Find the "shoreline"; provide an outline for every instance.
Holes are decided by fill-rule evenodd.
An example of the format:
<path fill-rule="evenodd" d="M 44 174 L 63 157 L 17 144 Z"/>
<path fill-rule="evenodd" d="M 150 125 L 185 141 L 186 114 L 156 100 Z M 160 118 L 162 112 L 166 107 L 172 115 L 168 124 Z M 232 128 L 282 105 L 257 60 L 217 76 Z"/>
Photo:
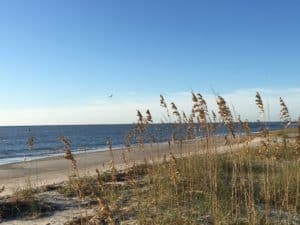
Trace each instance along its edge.
<path fill-rule="evenodd" d="M 63 154 L 56 156 L 50 156 L 23 162 L 18 162 L 0 165 L 0 187 L 5 186 L 5 190 L 0 195 L 1 196 L 9 195 L 20 189 L 26 188 L 29 182 L 32 187 L 37 187 L 64 182 L 67 180 L 70 174 L 70 162 L 63 157 Z M 129 152 L 127 147 L 117 147 L 110 151 L 106 148 L 106 150 L 100 149 L 102 150 L 79 152 L 72 152 L 77 162 L 78 168 L 81 176 L 90 175 L 94 175 L 96 169 L 104 171 L 110 168 L 112 157 L 113 156 L 116 169 L 121 170 L 131 166 L 134 163 L 143 163 L 145 158 L 149 159 L 153 162 L 159 162 L 165 157 L 169 157 L 170 150 L 168 142 L 162 142 L 158 143 L 144 143 L 144 150 L 140 150 L 138 145 L 134 145 Z M 211 149 L 219 154 L 231 151 L 235 151 L 246 145 L 250 147 L 258 146 L 261 139 L 255 136 L 249 141 L 239 143 L 237 142 L 224 146 L 224 140 L 222 136 L 219 136 L 214 139 Z M 197 138 L 199 139 L 189 140 L 183 142 L 186 152 L 181 152 L 178 144 L 171 143 L 172 147 L 172 153 L 175 155 L 181 154 L 180 156 L 195 154 L 203 154 L 205 150 L 205 142 L 203 138 Z M 127 164 L 124 161 L 124 154 L 126 158 L 126 161 L 131 163 Z M 275 130 L 271 133 L 275 133 L 281 130 Z"/>
<path fill-rule="evenodd" d="M 0 158 L 0 166 L 15 163 L 19 163 L 38 160 L 46 158 L 61 156 L 64 154 L 61 146 L 59 149 L 55 149 L 53 152 L 50 150 L 43 153 L 43 151 L 35 150 L 34 150 L 30 153 L 29 154 L 29 150 L 25 150 L 18 154 L 18 156 L 10 155 L 5 156 Z M 72 152 L 75 156 L 75 154 L 79 154 L 87 152 L 99 152 L 108 150 L 108 147 L 104 144 L 101 146 L 96 147 L 92 146 L 87 148 L 79 147 L 75 147 Z M 125 148 L 124 143 L 120 143 L 116 145 L 115 144 L 114 149 L 116 149 Z M 277 128 L 279 127 L 271 129 L 270 128 L 270 132 L 275 132 L 281 130 L 285 128 Z M 215 136 L 221 136 L 226 134 L 221 132 L 222 133 L 215 134 Z M 289 128 L 295 128 L 296 124 L 292 124 Z M 250 133 L 255 134 L 259 132 L 260 131 L 253 131 Z M 279 123 L 278 121 L 274 123 Z M 197 138 L 201 138 L 203 137 L 199 137 Z M 271 122 L 268 123 L 273 123 Z M 164 142 L 163 140 L 162 143 Z"/>
<path fill-rule="evenodd" d="M 2 163 L 0 158 L 0 167 L 5 165 L 22 163 L 35 161 L 38 160 L 48 159 L 53 158 L 60 157 L 64 155 L 64 154 L 63 150 L 61 153 L 56 153 L 44 155 L 36 156 L 28 156 L 24 155 L 24 157 L 8 158 L 6 159 L 11 159 L 11 161 Z M 85 150 L 72 151 L 72 154 L 76 155 L 81 154 L 83 154 L 89 152 L 89 153 L 96 152 L 108 151 L 109 150 L 106 146 L 105 148 L 101 148 Z M 115 147 L 113 150 L 123 148 L 121 147 Z M 20 159 L 18 160 L 13 160 L 15 159 Z M 5 161 L 5 159 L 2 160 Z"/>
<path fill-rule="evenodd" d="M 58 156 L 52 156 L 29 161 L 4 164 L 0 165 L 0 187 L 5 186 L 5 189 L 0 196 L 10 195 L 17 190 L 24 188 L 27 186 L 30 179 L 30 184 L 34 187 L 44 186 L 50 184 L 60 183 L 67 180 L 70 173 L 70 162 L 64 158 L 63 154 Z M 96 169 L 103 171 L 109 169 L 111 159 L 111 152 L 108 150 L 97 151 L 77 152 L 72 152 L 77 162 L 78 168 L 81 176 L 89 175 L 93 175 Z M 126 166 L 123 159 L 123 154 L 125 154 L 128 161 L 133 162 L 143 161 L 144 157 L 153 157 L 154 151 L 162 148 L 164 153 L 168 153 L 167 143 L 161 143 L 153 145 L 151 148 L 151 144 L 145 144 L 144 151 L 138 149 L 138 147 L 133 147 L 129 153 L 127 147 L 118 148 L 114 148 L 112 152 L 113 152 L 114 159 L 117 169 L 124 169 Z"/>
<path fill-rule="evenodd" d="M 26 160 L 24 160 L 24 157 L 16 157 L 21 160 L 18 161 L 5 163 L 1 163 L 1 158 L 0 161 L 0 168 L 7 165 L 24 163 L 38 161 L 49 160 L 63 157 L 64 155 L 63 149 L 62 151 L 63 152 L 59 153 L 50 154 L 42 156 L 35 156 L 29 157 L 31 156 L 26 157 Z M 94 148 L 82 150 L 71 150 L 74 156 L 84 154 L 103 152 L 109 151 L 109 147 L 106 146 L 102 148 Z M 169 143 L 166 141 L 161 141 L 163 142 L 149 143 L 144 143 L 145 147 L 153 145 L 166 145 Z M 128 148 L 127 147 L 123 145 L 117 145 L 111 149 L 113 150 L 111 151 L 125 150 Z M 206 137 L 199 137 L 192 140 L 184 140 L 184 142 L 197 141 L 204 139 Z M 138 144 L 132 144 L 130 148 L 134 149 L 138 148 Z M 216 135 L 216 137 L 222 137 L 223 134 L 219 134 L 221 135 Z M 17 159 L 15 158 L 10 158 L 13 159 Z"/>
<path fill-rule="evenodd" d="M 63 158 L 64 154 L 63 149 L 61 153 L 59 153 L 49 154 L 41 156 L 27 156 L 25 155 L 26 160 L 24 160 L 24 157 L 20 157 L 12 158 L 10 159 L 21 159 L 18 161 L 14 161 L 5 163 L 1 163 L 1 158 L 0 161 L 0 170 L 2 166 L 3 167 L 14 164 L 19 164 L 33 162 L 38 161 L 53 160 L 51 159 Z M 73 155 L 75 156 L 85 154 L 96 153 L 101 152 L 105 152 L 110 151 L 108 147 L 102 147 L 104 148 L 100 148 L 81 150 L 71 150 Z M 118 146 L 112 148 L 112 151 L 125 150 L 127 149 L 127 147 L 123 145 L 116 145 Z M 152 143 L 152 145 L 163 144 L 163 145 L 169 143 L 165 141 L 164 142 Z M 130 147 L 133 149 L 134 149 L 138 148 L 138 144 L 134 144 Z M 145 147 L 149 145 L 150 147 L 151 143 L 145 143 L 144 145 Z"/>
<path fill-rule="evenodd" d="M 71 173 L 70 166 L 70 162 L 62 156 L 56 156 L 30 161 L 0 165 L 0 187 L 5 186 L 5 190 L 1 194 L 1 196 L 5 196 L 13 194 L 15 191 L 26 188 L 29 184 L 33 188 L 53 184 L 57 184 L 66 181 Z M 139 147 L 133 147 L 130 152 L 127 148 L 118 148 L 111 151 L 107 151 L 87 152 L 73 155 L 76 160 L 80 176 L 87 176 L 96 175 L 95 170 L 98 169 L 102 171 L 108 170 L 110 168 L 113 154 L 114 163 L 117 170 L 123 170 L 133 165 L 133 163 L 143 163 L 145 158 L 149 159 L 152 162 L 161 162 L 165 157 L 169 158 L 170 149 L 167 142 L 152 144 L 145 144 L 143 150 L 139 149 Z M 203 154 L 205 151 L 205 142 L 199 139 L 183 143 L 185 151 L 183 152 L 179 144 L 172 144 L 172 154 L 177 155 L 186 156 L 196 154 Z M 225 146 L 223 144 L 223 139 L 216 139 L 216 144 L 210 149 L 219 154 L 238 149 L 243 146 L 248 145 L 256 146 L 259 142 L 259 138 L 255 138 L 249 143 L 243 142 Z M 126 159 L 124 162 L 124 155 Z"/>

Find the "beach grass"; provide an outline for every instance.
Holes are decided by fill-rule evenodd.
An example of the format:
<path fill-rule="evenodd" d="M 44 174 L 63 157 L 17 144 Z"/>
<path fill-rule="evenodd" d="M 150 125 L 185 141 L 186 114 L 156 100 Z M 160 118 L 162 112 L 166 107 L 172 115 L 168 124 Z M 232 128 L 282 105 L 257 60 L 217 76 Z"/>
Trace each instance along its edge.
<path fill-rule="evenodd" d="M 109 166 L 105 171 L 96 169 L 93 175 L 85 176 L 80 173 L 80 168 L 73 154 L 69 140 L 65 136 L 59 139 L 64 144 L 65 157 L 70 163 L 70 171 L 68 181 L 61 184 L 52 189 L 67 199 L 76 199 L 76 203 L 81 215 L 64 223 L 67 224 L 179 224 L 300 224 L 300 120 L 297 128 L 289 128 L 291 121 L 287 105 L 280 97 L 282 129 L 274 132 L 269 132 L 264 121 L 261 121 L 261 131 L 255 134 L 251 132 L 248 122 L 234 117 L 225 99 L 220 96 L 216 97 L 218 108 L 218 117 L 216 112 L 209 113 L 208 107 L 204 98 L 201 94 L 192 93 L 193 108 L 188 116 L 181 112 L 173 101 L 170 106 L 161 94 L 160 99 L 160 104 L 165 112 L 166 122 L 174 124 L 172 135 L 164 146 L 157 142 L 160 137 L 155 137 L 156 133 L 151 133 L 149 128 L 153 122 L 150 110 L 146 111 L 144 116 L 142 112 L 137 111 L 137 123 L 134 131 L 126 141 L 126 149 L 122 153 L 123 169 L 119 171 L 115 154 L 111 141 L 107 138 L 110 157 Z M 46 190 L 33 190 L 29 188 L 15 195 L 24 196 L 17 203 L 32 200 L 32 205 L 39 204 L 44 206 L 45 201 L 37 196 Z M 265 115 L 263 100 L 259 93 L 256 93 L 255 100 L 259 114 Z M 228 132 L 222 136 L 216 134 L 215 129 L 220 125 L 225 126 Z M 132 160 L 129 155 L 145 152 L 143 160 Z M 36 207 L 40 210 L 31 210 L 32 214 L 42 213 L 45 209 Z M 132 136 L 139 143 L 133 147 Z M 84 213 L 92 207 L 92 212 Z"/>

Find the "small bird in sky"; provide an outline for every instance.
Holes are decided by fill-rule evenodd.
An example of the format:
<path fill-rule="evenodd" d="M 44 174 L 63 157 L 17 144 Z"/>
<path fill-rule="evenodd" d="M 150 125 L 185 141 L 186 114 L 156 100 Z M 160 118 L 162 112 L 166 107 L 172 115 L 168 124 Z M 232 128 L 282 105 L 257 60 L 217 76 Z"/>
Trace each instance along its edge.
<path fill-rule="evenodd" d="M 112 98 L 113 96 L 113 94 L 112 94 L 108 96 L 108 98 Z"/>

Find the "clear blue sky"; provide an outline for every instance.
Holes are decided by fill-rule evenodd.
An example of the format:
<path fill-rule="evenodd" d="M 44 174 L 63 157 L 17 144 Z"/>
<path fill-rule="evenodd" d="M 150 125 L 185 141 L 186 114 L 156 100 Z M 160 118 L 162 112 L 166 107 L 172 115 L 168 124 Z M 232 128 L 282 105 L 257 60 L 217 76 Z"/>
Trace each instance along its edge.
<path fill-rule="evenodd" d="M 119 0 L 25 0 L 1 0 L 0 8 L 0 110 L 20 110 L 29 108 L 74 107 L 103 99 L 112 92 L 118 99 L 124 101 L 135 94 L 146 99 L 161 94 L 175 93 L 192 90 L 209 93 L 212 87 L 220 93 L 228 93 L 241 89 L 259 88 L 274 89 L 289 89 L 298 88 L 300 83 L 300 1 L 207 1 Z"/>

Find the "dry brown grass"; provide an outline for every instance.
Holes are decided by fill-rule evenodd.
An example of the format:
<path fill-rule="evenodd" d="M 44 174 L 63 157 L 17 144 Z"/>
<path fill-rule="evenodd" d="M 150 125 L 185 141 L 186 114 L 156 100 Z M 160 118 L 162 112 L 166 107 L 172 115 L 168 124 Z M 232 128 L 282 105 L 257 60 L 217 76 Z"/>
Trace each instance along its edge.
<path fill-rule="evenodd" d="M 206 102 L 202 95 L 192 93 L 193 106 L 191 115 L 187 116 L 179 111 L 174 101 L 170 105 L 171 113 L 175 116 L 174 130 L 169 142 L 170 157 L 162 156 L 163 161 L 155 161 L 151 158 L 144 160 L 145 175 L 140 178 L 134 166 L 131 175 L 127 176 L 124 182 L 129 185 L 131 192 L 126 194 L 129 200 L 123 206 L 132 209 L 126 212 L 133 215 L 132 224 L 139 224 L 286 224 L 300 222 L 299 187 L 300 168 L 298 163 L 299 153 L 299 138 L 287 143 L 284 136 L 272 136 L 264 125 L 262 131 L 256 135 L 261 138 L 261 143 L 253 148 L 246 144 L 254 138 L 247 121 L 243 122 L 240 118 L 235 121 L 232 115 L 231 111 L 223 97 L 218 96 L 217 101 L 221 121 L 227 127 L 230 138 L 224 136 L 226 143 L 230 150 L 234 143 L 245 143 L 244 147 L 237 151 L 219 154 L 215 151 L 220 144 L 214 135 L 215 128 L 219 124 L 211 123 L 217 121 L 217 116 L 214 112 L 211 119 Z M 128 135 L 126 145 L 130 151 L 133 136 L 139 142 L 140 150 L 144 150 L 145 141 L 150 140 L 149 136 L 154 135 L 149 133 L 148 127 L 153 121 L 150 111 L 147 109 L 145 118 L 138 110 L 135 132 Z M 118 224 L 121 220 L 116 214 L 112 203 L 107 200 L 105 196 L 97 194 L 100 209 L 92 222 L 88 222 L 84 224 L 94 224 L 96 219 L 112 224 Z M 280 99 L 282 120 L 287 124 L 291 121 L 286 104 Z M 184 141 L 191 140 L 198 136 L 199 132 L 204 135 L 204 139 L 199 142 L 204 144 L 186 145 Z M 255 98 L 260 114 L 264 114 L 263 100 L 257 91 Z M 171 118 L 169 108 L 163 96 L 160 95 L 160 104 L 167 111 L 168 122 Z M 112 153 L 111 181 L 116 182 L 112 147 L 110 142 L 109 148 Z M 105 191 L 104 183 L 101 179 L 101 172 L 97 172 L 100 193 Z M 115 195 L 117 190 L 106 190 L 106 195 Z M 190 155 L 191 150 L 194 152 L 201 151 L 202 155 Z M 175 149 L 179 149 L 180 155 L 174 155 Z M 125 164 L 130 164 L 123 154 Z M 134 205 L 138 205 L 135 211 L 130 207 Z M 235 125 L 239 124 L 239 129 L 235 131 Z M 300 124 L 298 132 L 300 137 Z"/>
<path fill-rule="evenodd" d="M 173 102 L 169 105 L 161 94 L 160 104 L 167 114 L 163 121 L 171 124 L 173 129 L 168 141 L 169 154 L 160 153 L 157 133 L 150 129 L 153 123 L 153 119 L 149 109 L 144 114 L 137 110 L 137 122 L 134 130 L 129 132 L 124 139 L 128 153 L 144 151 L 146 142 L 151 144 L 151 156 L 145 158 L 143 163 L 139 162 L 130 162 L 125 151 L 122 156 L 123 160 L 128 169 L 119 172 L 116 168 L 113 144 L 108 137 L 106 141 L 111 155 L 110 169 L 105 172 L 97 169 L 94 177 L 80 177 L 76 161 L 72 153 L 70 141 L 64 137 L 59 138 L 64 145 L 65 158 L 71 162 L 71 175 L 68 183 L 80 202 L 84 199 L 96 200 L 95 213 L 91 215 L 84 215 L 79 219 L 72 221 L 67 224 L 159 224 L 163 225 L 170 224 L 284 224 L 300 224 L 300 218 L 300 117 L 298 123 L 298 128 L 293 130 L 283 129 L 277 133 L 270 133 L 263 120 L 261 124 L 262 128 L 258 134 L 252 133 L 248 122 L 233 118 L 232 112 L 225 99 L 221 96 L 217 97 L 218 114 L 210 113 L 209 107 L 201 94 L 192 93 L 191 100 L 193 104 L 190 115 L 181 112 L 179 107 Z M 287 106 L 280 97 L 281 113 L 281 118 L 285 123 L 284 129 L 292 122 Z M 255 98 L 259 113 L 263 115 L 265 111 L 262 96 L 257 92 Z M 222 138 L 215 134 L 217 126 L 225 126 L 228 131 Z M 225 152 L 217 152 L 223 144 L 227 147 Z M 252 140 L 260 140 L 259 144 L 253 144 Z M 137 140 L 138 148 L 131 148 Z M 236 149 L 236 143 L 241 143 L 240 148 Z M 289 134 L 298 132 L 297 136 Z"/>

